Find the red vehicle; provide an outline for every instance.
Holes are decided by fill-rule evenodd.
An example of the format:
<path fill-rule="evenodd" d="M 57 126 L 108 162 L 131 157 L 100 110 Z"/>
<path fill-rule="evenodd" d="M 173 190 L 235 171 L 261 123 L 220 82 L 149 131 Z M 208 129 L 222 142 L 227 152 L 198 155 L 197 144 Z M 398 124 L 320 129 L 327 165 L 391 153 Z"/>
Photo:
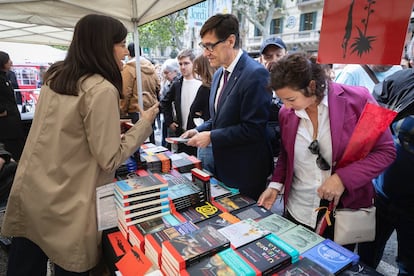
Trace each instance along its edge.
<path fill-rule="evenodd" d="M 15 72 L 20 91 L 22 98 L 22 104 L 34 106 L 36 105 L 39 94 L 39 90 L 43 82 L 43 75 L 49 67 L 49 64 L 34 64 L 29 63 L 25 64 L 13 64 L 13 71 Z"/>

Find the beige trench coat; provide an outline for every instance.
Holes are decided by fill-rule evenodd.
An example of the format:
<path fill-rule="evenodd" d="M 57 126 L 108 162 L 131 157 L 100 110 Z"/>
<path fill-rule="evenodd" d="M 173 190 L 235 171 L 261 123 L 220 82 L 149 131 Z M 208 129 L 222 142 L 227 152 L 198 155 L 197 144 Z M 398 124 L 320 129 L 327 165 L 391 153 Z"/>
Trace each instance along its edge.
<path fill-rule="evenodd" d="M 96 213 L 96 187 L 113 181 L 115 170 L 130 156 L 136 151 L 152 131 L 151 123 L 143 119 L 130 129 L 121 140 L 120 135 L 119 94 L 113 85 L 97 74 L 83 82 L 78 97 L 54 93 L 48 86 L 43 86 L 33 122 L 16 175 L 8 203 L 2 229 L 4 235 L 28 238 L 39 246 L 53 262 L 67 270 L 77 272 L 87 271 L 97 265 L 100 254 L 98 248 L 101 236 L 97 230 Z"/>

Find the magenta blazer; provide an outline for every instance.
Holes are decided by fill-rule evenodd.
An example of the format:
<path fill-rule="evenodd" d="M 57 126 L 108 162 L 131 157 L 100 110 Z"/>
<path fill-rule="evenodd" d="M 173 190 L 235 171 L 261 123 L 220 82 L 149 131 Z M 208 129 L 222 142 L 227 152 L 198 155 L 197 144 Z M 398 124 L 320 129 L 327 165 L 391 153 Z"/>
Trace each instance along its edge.
<path fill-rule="evenodd" d="M 328 91 L 329 95 L 328 99 L 330 122 L 332 141 L 332 158 L 333 162 L 332 167 L 332 173 L 337 173 L 345 186 L 345 190 L 340 201 L 340 206 L 347 208 L 358 208 L 371 206 L 374 195 L 374 188 L 372 184 L 372 180 L 388 167 L 395 159 L 396 153 L 391 133 L 388 128 L 380 137 L 372 150 L 365 159 L 360 160 L 342 168 L 337 168 L 336 166 L 343 154 L 364 107 L 367 102 L 376 102 L 365 87 L 351 86 L 330 82 L 328 86 Z M 294 152 L 294 145 L 299 123 L 299 119 L 296 115 L 293 109 L 289 109 L 282 107 L 279 114 L 282 148 L 272 176 L 272 181 L 283 183 L 285 188 L 284 199 L 286 203 L 289 199 L 293 176 Z"/>

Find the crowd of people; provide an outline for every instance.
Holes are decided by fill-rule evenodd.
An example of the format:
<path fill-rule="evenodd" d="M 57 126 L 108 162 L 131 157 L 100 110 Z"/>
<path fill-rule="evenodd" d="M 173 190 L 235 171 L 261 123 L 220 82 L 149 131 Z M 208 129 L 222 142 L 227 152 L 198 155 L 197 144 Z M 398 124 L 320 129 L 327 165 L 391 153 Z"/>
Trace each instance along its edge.
<path fill-rule="evenodd" d="M 410 233 L 414 220 L 413 189 L 409 184 L 414 156 L 414 119 L 412 102 L 380 136 L 367 155 L 344 166 L 338 166 L 367 102 L 388 105 L 403 92 L 407 101 L 414 101 L 414 71 L 408 61 L 405 69 L 398 65 L 348 65 L 335 77 L 332 64 L 318 64 L 315 58 L 299 52 L 291 53 L 281 38 L 270 37 L 262 42 L 259 59 L 252 59 L 241 47 L 238 18 L 230 14 L 216 14 L 208 19 L 200 29 L 202 54 L 196 56 L 193 49 L 182 49 L 176 57 L 157 65 L 140 55 L 138 69 L 135 44 L 126 44 L 127 29 L 117 20 L 103 15 L 87 15 L 78 22 L 65 60 L 52 65 L 46 73 L 33 123 L 25 145 L 20 130 L 21 122 L 10 80 L 6 74 L 10 69 L 11 60 L 7 53 L 0 53 L 0 181 L 8 164 L 15 164 L 6 190 L 9 195 L 2 233 L 13 238 L 9 254 L 8 275 L 46 275 L 46 263 L 49 258 L 55 265 L 55 275 L 88 275 L 98 270 L 100 257 L 100 236 L 96 224 L 95 188 L 113 180 L 115 170 L 149 138 L 154 143 L 154 130 L 162 128 L 162 145 L 167 146 L 165 138 L 169 136 L 187 138 L 188 142 L 179 144 L 178 151 L 197 156 L 202 162 L 203 166 L 227 186 L 256 200 L 259 204 L 271 210 L 278 196 L 283 195 L 283 215 L 290 220 L 315 231 L 324 213 L 314 211 L 332 203 L 337 207 L 356 209 L 376 205 L 376 239 L 372 242 L 345 245 L 348 249 L 357 250 L 363 262 L 375 268 L 381 259 L 385 244 L 392 232 L 396 229 L 399 246 L 397 260 L 400 275 L 414 275 L 414 240 Z M 134 126 L 121 136 L 119 118 L 130 119 Z M 334 240 L 333 224 L 320 234 Z M 143 106 L 138 103 L 138 86 L 142 88 Z M 413 48 L 408 46 L 406 53 L 410 59 L 414 57 Z"/>

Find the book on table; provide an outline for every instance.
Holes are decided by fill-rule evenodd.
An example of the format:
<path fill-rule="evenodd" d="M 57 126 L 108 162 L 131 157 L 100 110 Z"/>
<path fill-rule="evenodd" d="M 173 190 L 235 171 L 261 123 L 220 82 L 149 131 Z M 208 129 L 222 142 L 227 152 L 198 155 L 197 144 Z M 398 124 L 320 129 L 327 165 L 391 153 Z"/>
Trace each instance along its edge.
<path fill-rule="evenodd" d="M 122 208 L 126 209 L 124 210 L 129 210 L 134 208 L 138 205 L 145 206 L 145 205 L 149 205 L 154 201 L 168 198 L 168 190 L 148 194 L 140 196 L 130 197 L 123 198 L 116 189 L 115 191 L 114 189 L 114 195 L 115 203 Z"/>
<path fill-rule="evenodd" d="M 219 229 L 229 225 L 240 221 L 241 220 L 228 212 L 224 212 L 220 214 L 195 223 L 199 228 L 204 227 L 208 225 L 214 227 L 215 229 Z"/>
<path fill-rule="evenodd" d="M 210 187 L 211 199 L 216 200 L 220 198 L 221 198 L 232 195 L 232 194 L 231 190 L 228 189 L 222 185 L 221 185 L 219 181 L 213 177 L 211 178 L 210 179 Z"/>
<path fill-rule="evenodd" d="M 299 251 L 300 255 L 301 254 L 311 248 L 325 240 L 325 239 L 316 233 L 308 229 L 301 225 L 298 225 L 294 227 L 279 235 L 279 238 L 283 240 Z"/>
<path fill-rule="evenodd" d="M 125 226 L 126 230 L 129 226 L 142 222 L 155 218 L 164 216 L 165 215 L 170 214 L 170 208 L 171 207 L 168 206 L 164 207 L 160 207 L 159 209 L 152 211 L 147 212 L 147 213 L 128 218 L 125 217 L 121 211 L 117 208 L 118 216 L 118 221 L 122 223 Z"/>
<path fill-rule="evenodd" d="M 237 248 L 251 242 L 256 240 L 270 233 L 269 231 L 262 228 L 252 219 L 246 219 L 221 228 L 217 230 L 226 237 L 230 242 L 232 248 Z"/>
<path fill-rule="evenodd" d="M 232 275 L 254 276 L 257 274 L 252 267 L 246 263 L 246 261 L 237 253 L 231 248 L 227 248 L 219 252 L 212 256 L 203 258 L 199 263 L 194 264 L 188 268 L 180 271 L 180 276 L 195 275 L 216 275 L 220 276 L 225 275 L 234 276 Z"/>
<path fill-rule="evenodd" d="M 116 266 L 122 274 L 124 276 L 143 275 L 147 275 L 151 272 L 155 271 L 158 269 L 149 259 L 137 246 L 132 246 L 126 253 L 116 264 Z"/>
<path fill-rule="evenodd" d="M 172 265 L 175 271 L 179 272 L 181 270 L 192 265 L 193 264 L 199 262 L 204 257 L 210 256 L 230 246 L 230 241 L 219 232 L 219 231 L 212 227 L 207 226 L 186 234 L 185 234 L 163 242 L 162 245 L 162 256 L 167 259 Z"/>
<path fill-rule="evenodd" d="M 211 177 L 210 173 L 198 168 L 192 168 L 191 171 L 192 178 L 192 182 L 204 192 L 206 200 L 210 200 L 211 198 L 211 194 L 210 177 Z"/>
<path fill-rule="evenodd" d="M 232 211 L 255 204 L 256 204 L 256 201 L 248 197 L 241 194 L 235 194 L 226 197 L 220 198 L 216 200 L 213 201 L 214 204 L 223 211 L 231 212 Z"/>
<path fill-rule="evenodd" d="M 235 250 L 238 253 L 247 261 L 250 266 L 254 268 L 257 274 L 266 276 L 267 275 L 271 275 L 275 272 L 291 264 L 291 256 L 281 248 L 277 244 L 273 243 L 272 239 L 265 236 L 247 244 L 240 247 Z"/>
<path fill-rule="evenodd" d="M 301 256 L 306 257 L 328 270 L 330 273 L 338 274 L 347 268 L 359 261 L 359 256 L 356 254 L 329 239 L 325 239 L 325 240 L 306 251 Z"/>
<path fill-rule="evenodd" d="M 285 268 L 275 274 L 275 276 L 288 276 L 297 275 L 318 276 L 334 276 L 334 274 L 329 272 L 329 271 L 324 268 L 311 260 L 305 257 L 304 257 L 297 262 L 292 264 Z M 352 275 L 354 274 L 349 274 Z"/>
<path fill-rule="evenodd" d="M 259 221 L 264 218 L 273 214 L 274 213 L 261 206 L 256 205 L 258 204 L 255 204 L 248 206 L 235 210 L 231 211 L 232 214 L 242 220 L 245 219 L 250 218 L 256 221 Z"/>
<path fill-rule="evenodd" d="M 224 212 L 221 211 L 221 210 L 214 205 L 208 201 L 204 201 L 204 202 L 199 203 L 181 210 L 177 212 L 176 216 L 180 218 L 183 221 L 191 221 L 194 223 L 196 223 L 214 216 L 216 216 Z"/>
<path fill-rule="evenodd" d="M 300 253 L 293 247 L 292 246 L 281 239 L 276 235 L 277 234 L 272 233 L 268 235 L 267 234 L 266 238 L 283 250 L 291 256 L 291 262 L 293 263 L 297 262 L 300 258 Z"/>
<path fill-rule="evenodd" d="M 281 216 L 277 214 L 273 213 L 273 214 L 258 221 L 258 224 L 264 228 L 277 235 L 279 235 L 296 226 L 296 224 Z"/>

